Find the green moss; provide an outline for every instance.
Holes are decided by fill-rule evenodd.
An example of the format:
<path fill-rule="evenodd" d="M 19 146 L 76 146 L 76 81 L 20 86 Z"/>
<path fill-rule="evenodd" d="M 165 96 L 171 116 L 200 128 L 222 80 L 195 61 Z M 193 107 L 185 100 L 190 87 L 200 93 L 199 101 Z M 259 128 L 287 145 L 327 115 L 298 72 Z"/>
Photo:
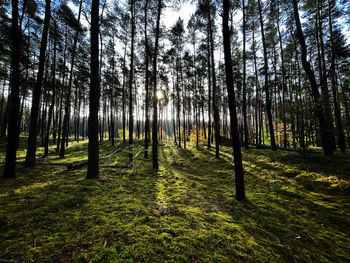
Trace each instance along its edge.
<path fill-rule="evenodd" d="M 247 201 L 237 202 L 234 195 L 234 174 L 231 148 L 222 146 L 220 159 L 215 159 L 214 149 L 198 148 L 189 143 L 186 151 L 169 142 L 159 147 L 160 167 L 158 173 L 152 169 L 151 159 L 143 160 L 143 143 L 136 140 L 133 146 L 134 162 L 130 164 L 128 148 L 100 162 L 104 165 L 132 165 L 130 169 L 100 168 L 101 179 L 95 180 L 85 180 L 86 167 L 68 171 L 65 166 L 52 165 L 59 163 L 70 163 L 87 159 L 87 141 L 70 144 L 63 159 L 54 154 L 45 159 L 38 159 L 36 168 L 26 170 L 21 162 L 25 156 L 25 138 L 20 139 L 18 177 L 13 180 L 0 180 L 0 259 L 24 262 L 193 262 L 349 262 L 350 236 L 349 189 L 350 154 L 340 154 L 330 157 L 315 153 L 307 153 L 305 159 L 301 153 L 250 149 L 243 152 L 246 183 Z M 119 140 L 114 147 L 106 140 L 100 144 L 100 155 L 105 156 L 122 146 Z M 0 160 L 4 160 L 5 142 L 0 141 Z"/>

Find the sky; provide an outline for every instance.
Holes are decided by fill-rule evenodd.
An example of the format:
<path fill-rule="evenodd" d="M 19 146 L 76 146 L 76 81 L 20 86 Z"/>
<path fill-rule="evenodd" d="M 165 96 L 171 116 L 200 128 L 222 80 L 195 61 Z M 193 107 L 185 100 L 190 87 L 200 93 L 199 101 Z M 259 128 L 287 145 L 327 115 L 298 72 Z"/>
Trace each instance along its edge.
<path fill-rule="evenodd" d="M 184 20 L 184 24 L 187 25 L 187 23 L 190 18 L 191 14 L 195 13 L 196 6 L 190 3 L 191 2 L 187 2 L 183 4 L 179 10 L 175 10 L 174 8 L 168 7 L 167 7 L 163 13 L 163 15 L 161 18 L 162 22 L 168 27 L 170 27 L 175 24 L 175 23 L 178 19 L 180 17 Z"/>

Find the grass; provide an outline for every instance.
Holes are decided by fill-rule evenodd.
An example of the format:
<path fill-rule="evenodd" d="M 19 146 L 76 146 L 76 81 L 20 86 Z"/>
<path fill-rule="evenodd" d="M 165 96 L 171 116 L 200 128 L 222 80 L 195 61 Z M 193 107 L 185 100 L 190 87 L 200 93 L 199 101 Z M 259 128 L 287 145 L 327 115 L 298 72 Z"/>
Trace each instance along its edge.
<path fill-rule="evenodd" d="M 350 262 L 350 155 L 337 153 L 331 157 L 316 153 L 306 154 L 305 159 L 301 153 L 252 149 L 243 153 L 247 199 L 243 202 L 235 201 L 232 148 L 222 147 L 220 160 L 215 159 L 214 149 L 208 149 L 204 146 L 198 149 L 190 143 L 187 150 L 181 149 L 170 142 L 163 142 L 159 148 L 160 168 L 158 172 L 153 170 L 151 160 L 143 159 L 143 143 L 137 140 L 133 146 L 134 160 L 130 169 L 101 168 L 99 180 L 85 180 L 86 167 L 67 171 L 65 166 L 49 164 L 73 162 L 87 160 L 87 141 L 69 144 L 66 157 L 60 160 L 55 154 L 45 159 L 39 159 L 35 168 L 25 169 L 22 162 L 25 156 L 25 138 L 21 138 L 16 180 L 0 180 L 0 260 L 12 260 L 16 262 Z M 128 147 L 124 147 L 122 151 L 100 162 L 106 165 L 118 164 L 129 165 Z M 105 141 L 100 144 L 100 156 L 110 154 L 122 144 L 118 140 L 113 148 L 110 142 Z M 2 139 L 0 143 L 0 162 L 4 160 L 5 143 Z M 4 170 L 1 163 L 0 174 Z"/>

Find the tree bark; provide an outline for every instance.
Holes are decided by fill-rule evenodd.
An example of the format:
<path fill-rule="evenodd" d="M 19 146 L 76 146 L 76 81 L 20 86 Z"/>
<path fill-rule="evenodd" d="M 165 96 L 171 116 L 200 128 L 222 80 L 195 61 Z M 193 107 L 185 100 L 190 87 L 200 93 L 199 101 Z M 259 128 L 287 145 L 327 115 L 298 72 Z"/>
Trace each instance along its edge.
<path fill-rule="evenodd" d="M 45 0 L 45 11 L 44 24 L 40 49 L 39 61 L 39 65 L 37 79 L 33 92 L 30 123 L 28 141 L 26 158 L 25 163 L 25 167 L 31 167 L 35 166 L 35 162 L 37 142 L 37 138 L 38 118 L 39 114 L 40 100 L 42 89 L 42 84 L 44 71 L 45 61 L 45 57 L 49 27 L 51 8 L 51 0 Z"/>
<path fill-rule="evenodd" d="M 9 98 L 9 102 L 10 106 L 9 108 L 10 116 L 12 116 L 8 121 L 8 130 L 7 145 L 5 163 L 3 177 L 6 178 L 14 178 L 16 174 L 16 154 L 18 146 L 19 140 L 19 135 L 20 129 L 18 115 L 19 117 L 20 103 L 19 91 L 20 81 L 20 58 L 21 38 L 21 34 L 19 30 L 18 19 L 18 0 L 12 0 L 12 8 L 11 31 L 11 40 L 12 44 L 11 55 L 11 92 Z"/>
<path fill-rule="evenodd" d="M 208 18 L 209 26 L 209 31 L 210 45 L 211 53 L 210 51 L 211 59 L 211 67 L 213 91 L 213 105 L 214 119 L 215 141 L 215 154 L 216 158 L 220 158 L 220 151 L 219 147 L 220 141 L 220 118 L 218 104 L 217 84 L 215 70 L 214 49 L 213 28 L 213 22 L 211 18 L 210 5 L 209 6 Z"/>
<path fill-rule="evenodd" d="M 133 70 L 134 64 L 134 48 L 135 28 L 135 0 L 131 0 L 131 47 L 130 62 L 130 66 L 129 87 L 129 158 L 131 162 L 133 159 L 132 147 L 133 141 L 133 91 L 132 93 L 133 78 L 134 68 Z"/>
<path fill-rule="evenodd" d="M 243 116 L 244 136 L 244 146 L 247 151 L 249 148 L 249 136 L 247 124 L 247 112 L 246 91 L 246 23 L 245 4 L 245 0 L 242 0 L 243 23 L 243 29 L 242 27 L 243 35 L 243 71 L 242 82 L 243 102 Z"/>
<path fill-rule="evenodd" d="M 162 4 L 162 0 L 158 0 L 158 9 L 156 26 L 155 47 L 155 51 L 153 61 L 153 113 L 152 134 L 152 160 L 153 168 L 158 170 L 159 166 L 158 161 L 158 147 L 157 126 L 157 107 L 158 99 L 156 95 L 157 91 L 157 68 L 158 46 L 159 40 L 160 24 L 160 20 Z"/>
<path fill-rule="evenodd" d="M 300 20 L 298 8 L 298 0 L 293 0 L 293 6 L 295 22 L 296 22 L 297 34 L 301 48 L 302 53 L 301 58 L 303 67 L 309 79 L 312 91 L 313 96 L 315 101 L 315 109 L 320 125 L 320 129 L 322 145 L 325 154 L 329 155 L 333 154 L 334 150 L 332 136 L 334 139 L 334 131 L 331 129 L 329 129 L 329 124 L 330 120 L 327 120 L 326 116 L 325 116 L 319 91 L 314 72 L 311 67 L 310 63 L 307 60 L 307 51 L 304 34 L 303 33 Z"/>
<path fill-rule="evenodd" d="M 328 0 L 328 10 L 329 26 L 330 38 L 331 60 L 331 70 L 330 68 L 332 90 L 334 107 L 334 113 L 336 122 L 336 126 L 338 139 L 338 144 L 341 151 L 341 152 L 345 152 L 346 148 L 345 136 L 344 133 L 343 124 L 341 118 L 341 114 L 339 102 L 339 97 L 337 85 L 336 81 L 335 66 L 335 56 L 333 48 L 334 45 L 333 40 L 333 25 L 331 8 L 331 4 L 330 0 Z"/>
<path fill-rule="evenodd" d="M 54 47 L 53 64 L 51 74 L 51 78 L 52 78 L 51 82 L 52 94 L 50 108 L 49 106 L 48 121 L 46 131 L 44 146 L 44 156 L 48 156 L 49 150 L 48 152 L 49 143 L 49 139 L 51 122 L 53 114 L 54 104 L 55 104 L 56 90 L 56 86 L 55 88 L 56 82 L 56 60 L 57 42 L 57 38 L 56 33 L 57 35 L 57 29 L 56 22 L 54 22 L 55 27 L 54 38 Z"/>
<path fill-rule="evenodd" d="M 65 145 L 66 141 L 65 141 L 68 136 L 69 124 L 71 101 L 71 93 L 73 77 L 73 72 L 76 53 L 77 41 L 78 41 L 79 33 L 79 29 L 77 28 L 75 33 L 73 45 L 70 69 L 70 75 L 68 85 L 67 95 L 66 99 L 65 112 L 63 123 L 63 128 L 61 144 L 60 153 L 60 158 L 63 158 L 65 154 Z M 80 20 L 82 7 L 82 0 L 80 0 L 80 2 L 78 14 L 78 20 L 77 18 L 78 25 L 80 24 Z M 68 143 L 68 139 L 67 138 L 67 143 Z"/>
<path fill-rule="evenodd" d="M 236 200 L 244 200 L 245 198 L 244 180 L 241 149 L 239 139 L 236 106 L 235 93 L 233 85 L 232 62 L 231 54 L 230 39 L 230 33 L 228 23 L 230 4 L 230 0 L 223 0 L 223 21 L 222 19 L 224 50 L 225 63 L 226 83 L 228 93 L 230 114 L 231 124 L 231 128 L 233 148 L 234 162 L 235 171 L 236 191 Z"/>
<path fill-rule="evenodd" d="M 144 28 L 145 34 L 144 33 L 145 39 L 145 90 L 146 94 L 145 101 L 145 147 L 144 158 L 148 158 L 149 137 L 150 126 L 149 119 L 149 67 L 149 54 L 148 37 L 147 30 L 148 20 L 147 22 L 148 16 L 147 17 L 148 11 L 148 0 L 145 0 L 145 4 L 144 11 L 145 19 L 144 24 L 145 30 Z"/>
<path fill-rule="evenodd" d="M 266 100 L 266 108 L 270 133 L 270 138 L 272 150 L 277 150 L 275 139 L 273 123 L 272 117 L 271 104 L 268 76 L 268 68 L 267 49 L 265 40 L 264 29 L 263 19 L 262 15 L 261 0 L 258 0 L 258 4 L 260 23 L 261 31 L 261 35 L 263 47 L 264 61 L 264 66 L 265 84 L 264 84 Z"/>
<path fill-rule="evenodd" d="M 90 82 L 89 112 L 88 129 L 88 135 L 89 139 L 88 150 L 88 160 L 87 179 L 98 178 L 99 176 L 99 153 L 98 130 L 98 116 L 100 93 L 99 68 L 99 0 L 92 0 L 91 9 L 91 59 Z"/>
<path fill-rule="evenodd" d="M 287 146 L 288 141 L 287 130 L 286 108 L 286 103 L 285 99 L 286 93 L 286 84 L 285 75 L 286 77 L 284 62 L 284 55 L 282 42 L 282 38 L 279 21 L 280 21 L 280 19 L 279 6 L 278 8 L 277 26 L 278 32 L 279 42 L 281 57 L 282 84 L 282 104 L 283 124 L 283 147 L 286 148 Z"/>
<path fill-rule="evenodd" d="M 208 150 L 211 146 L 211 102 L 212 104 L 211 97 L 211 73 L 212 75 L 211 68 L 211 57 L 210 52 L 211 54 L 210 47 L 209 26 L 208 25 L 207 49 L 208 57 L 208 131 L 207 144 Z"/>

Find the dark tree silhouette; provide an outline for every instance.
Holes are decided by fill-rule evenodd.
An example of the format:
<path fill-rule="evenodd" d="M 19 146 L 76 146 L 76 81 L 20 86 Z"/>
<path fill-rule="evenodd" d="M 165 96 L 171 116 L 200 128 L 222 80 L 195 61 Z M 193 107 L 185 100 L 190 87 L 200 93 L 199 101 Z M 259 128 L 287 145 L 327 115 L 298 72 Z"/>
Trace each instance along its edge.
<path fill-rule="evenodd" d="M 3 178 L 14 178 L 16 174 L 16 154 L 18 146 L 20 129 L 19 124 L 19 118 L 20 100 L 19 96 L 20 74 L 20 59 L 21 37 L 18 24 L 18 0 L 12 0 L 12 8 L 11 31 L 11 45 L 12 43 L 11 52 L 11 92 L 9 98 L 9 110 L 11 118 L 9 118 L 8 123 L 8 129 L 7 146 L 5 164 Z"/>
<path fill-rule="evenodd" d="M 275 139 L 274 129 L 273 124 L 271 106 L 271 102 L 269 86 L 268 73 L 268 57 L 264 31 L 264 26 L 262 13 L 261 0 L 258 0 L 258 6 L 260 22 L 261 31 L 261 35 L 263 47 L 264 63 L 264 72 L 265 78 L 264 87 L 266 99 L 266 111 L 267 111 L 269 127 L 271 144 L 272 150 L 277 150 Z"/>
<path fill-rule="evenodd" d="M 154 170 L 159 168 L 158 159 L 158 136 L 157 132 L 158 128 L 158 111 L 157 106 L 158 102 L 157 93 L 157 70 L 158 46 L 159 41 L 160 25 L 160 20 L 162 4 L 162 0 L 158 0 L 157 17 L 156 27 L 155 44 L 155 48 L 153 62 L 153 113 L 152 134 L 152 162 Z"/>
<path fill-rule="evenodd" d="M 236 190 L 236 196 L 237 200 L 245 200 L 244 178 L 244 174 L 242 160 L 242 156 L 241 152 L 237 118 L 236 105 L 235 93 L 233 85 L 232 59 L 231 57 L 230 34 L 229 25 L 228 25 L 230 6 L 230 0 L 223 0 L 223 17 L 222 21 L 223 37 L 224 53 L 225 61 L 226 85 L 228 94 L 230 115 L 231 123 L 231 129 L 233 149 L 234 161 L 235 174 Z"/>
<path fill-rule="evenodd" d="M 47 43 L 47 40 L 49 28 L 51 12 L 51 0 L 46 0 L 45 10 L 44 27 L 43 27 L 39 59 L 39 65 L 36 83 L 33 92 L 32 102 L 30 123 L 28 139 L 27 152 L 25 162 L 25 167 L 31 167 L 35 166 L 36 151 L 37 145 L 37 136 L 38 120 L 40 104 L 40 100 L 42 91 L 42 84 L 44 73 L 45 59 Z"/>
<path fill-rule="evenodd" d="M 299 41 L 301 49 L 301 58 L 303 67 L 307 75 L 310 82 L 312 92 L 315 102 L 315 110 L 320 124 L 320 128 L 321 136 L 322 146 L 324 153 L 329 155 L 333 154 L 334 148 L 333 146 L 334 130 L 330 129 L 330 125 L 327 123 L 331 120 L 327 120 L 323 107 L 314 72 L 311 67 L 310 63 L 307 60 L 307 51 L 304 34 L 303 33 L 300 20 L 298 8 L 298 0 L 293 0 L 294 19 L 295 19 L 297 34 Z"/>
<path fill-rule="evenodd" d="M 92 0 L 91 7 L 91 59 L 90 82 L 89 110 L 88 131 L 89 142 L 88 147 L 88 160 L 87 179 L 99 178 L 99 153 L 98 130 L 98 116 L 100 93 L 99 68 L 99 0 Z"/>

